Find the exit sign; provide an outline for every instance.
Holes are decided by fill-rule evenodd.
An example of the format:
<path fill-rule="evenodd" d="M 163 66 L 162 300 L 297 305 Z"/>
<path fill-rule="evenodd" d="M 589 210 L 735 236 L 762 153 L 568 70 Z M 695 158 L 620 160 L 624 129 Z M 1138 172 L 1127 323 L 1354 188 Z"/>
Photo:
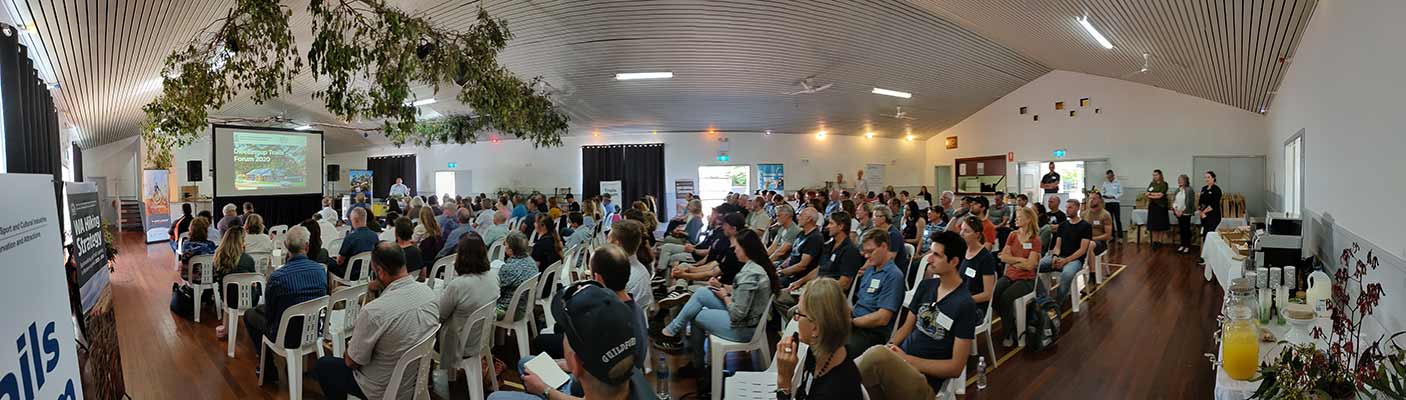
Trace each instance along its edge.
<path fill-rule="evenodd" d="M 450 168 L 457 168 L 457 163 L 449 162 L 451 163 L 447 163 L 447 167 Z"/>
<path fill-rule="evenodd" d="M 1053 156 L 1056 158 L 1064 158 L 1068 152 L 1064 149 L 1058 149 L 1053 151 Z"/>

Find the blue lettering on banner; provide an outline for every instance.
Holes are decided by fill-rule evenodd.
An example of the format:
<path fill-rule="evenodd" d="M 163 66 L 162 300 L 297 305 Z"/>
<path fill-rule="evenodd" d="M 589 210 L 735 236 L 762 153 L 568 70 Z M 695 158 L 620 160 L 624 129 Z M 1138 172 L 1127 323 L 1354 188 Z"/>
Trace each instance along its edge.
<path fill-rule="evenodd" d="M 19 364 L 17 372 L 21 375 L 16 376 L 16 371 L 10 371 L 0 378 L 0 400 L 34 400 L 46 385 L 46 376 L 57 368 L 61 356 L 59 342 L 54 336 L 56 325 L 53 321 L 44 326 L 42 340 L 39 334 L 37 322 L 30 324 L 15 341 Z M 64 388 L 64 392 L 59 395 L 58 400 L 77 400 L 73 379 L 68 379 Z"/>

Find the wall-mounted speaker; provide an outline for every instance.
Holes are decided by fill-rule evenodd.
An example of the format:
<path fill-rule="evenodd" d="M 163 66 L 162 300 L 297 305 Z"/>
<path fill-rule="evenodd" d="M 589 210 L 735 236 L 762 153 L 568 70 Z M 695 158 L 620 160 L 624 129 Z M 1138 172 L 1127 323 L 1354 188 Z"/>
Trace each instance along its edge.
<path fill-rule="evenodd" d="M 326 166 L 326 181 L 331 182 L 336 182 L 340 180 L 340 166 L 336 164 L 330 164 Z"/>
<path fill-rule="evenodd" d="M 202 168 L 202 160 L 189 160 L 187 163 L 187 181 L 194 182 L 201 182 L 203 177 Z"/>

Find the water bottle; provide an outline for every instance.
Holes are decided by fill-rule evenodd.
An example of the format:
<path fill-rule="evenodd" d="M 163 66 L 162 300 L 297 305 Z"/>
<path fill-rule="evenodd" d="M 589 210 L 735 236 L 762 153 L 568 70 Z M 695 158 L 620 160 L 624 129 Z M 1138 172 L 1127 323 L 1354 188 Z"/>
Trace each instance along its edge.
<path fill-rule="evenodd" d="M 669 374 L 667 360 L 663 357 L 652 357 L 655 363 L 654 372 L 656 376 L 656 394 L 658 399 L 663 400 L 669 400 L 671 396 L 669 388 Z M 654 356 L 653 352 L 647 352 Z"/>
<path fill-rule="evenodd" d="M 982 390 L 987 387 L 987 383 L 986 364 L 983 356 L 979 356 L 979 361 L 977 367 L 977 383 L 976 383 L 978 390 Z"/>

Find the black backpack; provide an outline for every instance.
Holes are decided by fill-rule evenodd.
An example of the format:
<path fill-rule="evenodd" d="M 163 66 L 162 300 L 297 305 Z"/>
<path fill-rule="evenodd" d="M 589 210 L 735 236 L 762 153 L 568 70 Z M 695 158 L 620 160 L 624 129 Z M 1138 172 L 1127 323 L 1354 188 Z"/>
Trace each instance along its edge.
<path fill-rule="evenodd" d="M 1026 317 L 1025 337 L 1027 350 L 1038 352 L 1051 348 L 1056 344 L 1060 331 L 1060 311 L 1058 303 L 1050 296 L 1041 279 L 1037 279 L 1035 287 L 1036 295 L 1034 301 L 1027 304 Z"/>

